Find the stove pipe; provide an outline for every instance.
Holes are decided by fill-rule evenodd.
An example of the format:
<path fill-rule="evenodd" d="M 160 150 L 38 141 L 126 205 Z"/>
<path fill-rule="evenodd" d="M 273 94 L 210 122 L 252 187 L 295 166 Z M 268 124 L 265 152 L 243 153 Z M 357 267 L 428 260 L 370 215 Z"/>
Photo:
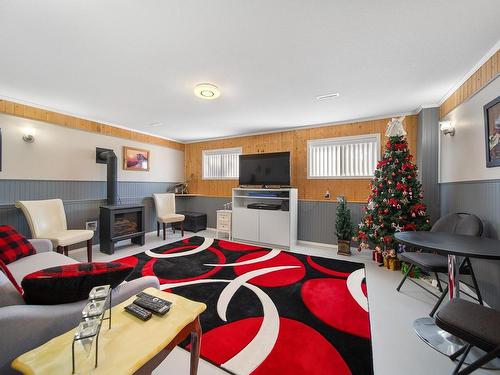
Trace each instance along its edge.
<path fill-rule="evenodd" d="M 117 159 L 116 155 L 113 150 L 105 150 L 107 151 L 102 151 L 97 154 L 99 160 L 107 164 L 107 205 L 117 205 Z"/>

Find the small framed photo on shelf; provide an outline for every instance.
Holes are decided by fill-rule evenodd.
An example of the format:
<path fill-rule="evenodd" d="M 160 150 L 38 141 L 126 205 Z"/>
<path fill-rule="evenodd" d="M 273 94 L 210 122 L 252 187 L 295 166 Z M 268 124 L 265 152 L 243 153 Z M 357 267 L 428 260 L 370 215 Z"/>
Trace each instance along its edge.
<path fill-rule="evenodd" d="M 124 170 L 139 171 L 149 171 L 150 167 L 150 151 L 148 150 L 139 149 L 134 147 L 130 147 L 124 146 L 123 149 L 123 157 L 124 161 L 123 168 Z"/>
<path fill-rule="evenodd" d="M 486 164 L 487 168 L 500 166 L 500 95 L 498 97 L 484 106 L 485 136 L 486 134 Z"/>

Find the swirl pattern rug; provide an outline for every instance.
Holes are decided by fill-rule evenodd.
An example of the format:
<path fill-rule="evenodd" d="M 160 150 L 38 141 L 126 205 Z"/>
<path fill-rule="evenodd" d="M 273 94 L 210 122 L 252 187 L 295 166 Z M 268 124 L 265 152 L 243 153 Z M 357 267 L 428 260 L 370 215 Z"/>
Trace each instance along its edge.
<path fill-rule="evenodd" d="M 202 334 L 201 356 L 228 372 L 239 375 L 258 374 L 373 374 L 369 315 L 364 268 L 363 264 L 297 254 L 285 251 L 202 237 L 195 236 L 132 256 L 117 260 L 135 267 L 128 280 L 148 275 L 158 276 L 162 289 L 206 304 L 208 308 L 201 316 Z"/>

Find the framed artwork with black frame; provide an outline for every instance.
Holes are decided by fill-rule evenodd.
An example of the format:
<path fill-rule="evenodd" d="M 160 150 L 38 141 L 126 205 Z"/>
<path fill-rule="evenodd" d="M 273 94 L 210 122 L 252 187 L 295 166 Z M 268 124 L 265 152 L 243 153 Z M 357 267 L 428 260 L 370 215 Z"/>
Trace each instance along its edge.
<path fill-rule="evenodd" d="M 484 107 L 485 135 L 486 151 L 486 164 L 487 168 L 500 166 L 500 95 L 497 98 L 488 103 Z"/>

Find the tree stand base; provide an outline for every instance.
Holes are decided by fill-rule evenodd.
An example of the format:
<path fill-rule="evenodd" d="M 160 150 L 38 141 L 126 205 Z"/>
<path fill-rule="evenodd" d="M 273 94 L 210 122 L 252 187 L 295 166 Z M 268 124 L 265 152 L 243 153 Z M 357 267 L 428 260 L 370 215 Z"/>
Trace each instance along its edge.
<path fill-rule="evenodd" d="M 350 241 L 340 240 L 338 240 L 338 249 L 337 254 L 340 255 L 349 256 L 351 255 L 350 246 Z"/>

